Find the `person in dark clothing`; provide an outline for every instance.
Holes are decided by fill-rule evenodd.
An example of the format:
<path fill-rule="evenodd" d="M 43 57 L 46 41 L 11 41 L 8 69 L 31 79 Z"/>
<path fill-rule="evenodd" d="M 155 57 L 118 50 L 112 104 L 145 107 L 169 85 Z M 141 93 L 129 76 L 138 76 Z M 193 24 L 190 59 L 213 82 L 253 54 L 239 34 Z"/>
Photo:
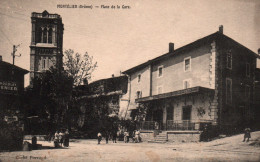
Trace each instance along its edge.
<path fill-rule="evenodd" d="M 109 132 L 106 132 L 106 144 L 108 144 L 109 136 Z"/>
<path fill-rule="evenodd" d="M 98 139 L 98 143 L 99 145 L 102 139 L 102 137 L 101 133 L 98 133 L 97 135 Z"/>
<path fill-rule="evenodd" d="M 68 129 L 65 131 L 64 140 L 63 146 L 68 147 L 69 145 L 69 133 Z"/>
<path fill-rule="evenodd" d="M 113 132 L 113 143 L 117 143 L 116 140 L 117 136 L 117 132 L 115 132 L 117 131 Z"/>
<path fill-rule="evenodd" d="M 251 132 L 250 128 L 246 128 L 245 130 L 244 139 L 243 141 L 244 143 L 247 138 L 247 141 L 246 142 L 249 142 L 249 138 L 251 138 L 250 130 Z"/>

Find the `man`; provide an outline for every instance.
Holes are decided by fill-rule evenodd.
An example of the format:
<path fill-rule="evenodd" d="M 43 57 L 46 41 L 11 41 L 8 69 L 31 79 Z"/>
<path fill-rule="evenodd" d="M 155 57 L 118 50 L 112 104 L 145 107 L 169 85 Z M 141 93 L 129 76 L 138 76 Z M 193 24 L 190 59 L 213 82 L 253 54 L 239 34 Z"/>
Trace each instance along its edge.
<path fill-rule="evenodd" d="M 97 134 L 98 139 L 98 143 L 99 145 L 102 139 L 102 136 L 100 132 Z"/>
<path fill-rule="evenodd" d="M 59 134 L 59 139 L 60 141 L 59 142 L 61 147 L 64 141 L 64 137 L 65 135 L 62 129 Z"/>
<path fill-rule="evenodd" d="M 64 141 L 63 145 L 66 147 L 70 146 L 69 145 L 69 133 L 68 128 L 65 132 Z"/>
<path fill-rule="evenodd" d="M 246 128 L 245 130 L 244 139 L 243 141 L 244 143 L 247 137 L 247 141 L 245 142 L 249 142 L 249 138 L 251 138 L 250 130 L 251 132 L 250 128 Z"/>
<path fill-rule="evenodd" d="M 113 140 L 112 138 L 113 142 L 113 143 L 117 143 L 116 140 L 117 136 L 117 132 L 115 130 L 113 133 Z"/>

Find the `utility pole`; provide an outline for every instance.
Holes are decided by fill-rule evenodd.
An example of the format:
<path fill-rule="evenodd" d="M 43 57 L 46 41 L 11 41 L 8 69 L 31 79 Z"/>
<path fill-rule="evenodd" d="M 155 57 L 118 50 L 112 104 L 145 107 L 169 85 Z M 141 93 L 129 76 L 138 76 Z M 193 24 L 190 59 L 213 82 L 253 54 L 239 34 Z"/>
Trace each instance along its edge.
<path fill-rule="evenodd" d="M 17 55 L 15 55 L 15 53 L 17 50 L 17 49 L 20 45 L 21 44 L 17 45 L 13 45 L 13 52 L 11 54 L 13 57 L 13 66 L 15 62 L 15 56 L 19 57 L 21 56 L 21 54 Z"/>

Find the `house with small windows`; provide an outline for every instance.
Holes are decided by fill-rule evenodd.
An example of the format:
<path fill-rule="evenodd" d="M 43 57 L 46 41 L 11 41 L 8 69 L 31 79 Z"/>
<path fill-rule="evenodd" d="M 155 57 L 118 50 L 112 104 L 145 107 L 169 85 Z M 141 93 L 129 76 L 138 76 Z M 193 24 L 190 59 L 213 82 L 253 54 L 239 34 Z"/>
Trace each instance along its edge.
<path fill-rule="evenodd" d="M 129 103 L 126 109 L 127 116 L 133 120 L 139 121 L 138 127 L 141 131 L 143 140 L 172 141 L 200 141 L 202 130 L 209 126 L 216 130 L 223 131 L 232 128 L 238 128 L 254 120 L 253 110 L 255 106 L 255 100 L 257 97 L 255 93 L 255 76 L 256 62 L 259 55 L 227 36 L 223 34 L 223 26 L 220 26 L 218 31 L 177 49 L 174 49 L 174 43 L 169 43 L 169 52 L 165 54 L 122 72 L 129 77 L 128 89 L 127 93 L 122 97 L 129 99 Z M 158 134 L 155 138 L 153 134 Z"/>

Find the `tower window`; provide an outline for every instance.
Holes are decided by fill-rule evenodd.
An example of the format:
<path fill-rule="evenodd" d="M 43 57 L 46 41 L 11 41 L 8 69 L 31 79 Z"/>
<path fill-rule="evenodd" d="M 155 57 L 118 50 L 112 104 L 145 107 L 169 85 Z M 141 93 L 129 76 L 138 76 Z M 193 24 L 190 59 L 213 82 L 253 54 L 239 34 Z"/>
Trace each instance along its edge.
<path fill-rule="evenodd" d="M 44 58 L 43 63 L 43 69 L 47 68 L 46 67 L 46 60 Z"/>
<path fill-rule="evenodd" d="M 44 28 L 43 35 L 43 43 L 47 43 L 47 28 Z"/>
<path fill-rule="evenodd" d="M 52 41 L 52 28 L 50 28 L 48 32 L 48 43 L 50 43 L 51 45 Z"/>

